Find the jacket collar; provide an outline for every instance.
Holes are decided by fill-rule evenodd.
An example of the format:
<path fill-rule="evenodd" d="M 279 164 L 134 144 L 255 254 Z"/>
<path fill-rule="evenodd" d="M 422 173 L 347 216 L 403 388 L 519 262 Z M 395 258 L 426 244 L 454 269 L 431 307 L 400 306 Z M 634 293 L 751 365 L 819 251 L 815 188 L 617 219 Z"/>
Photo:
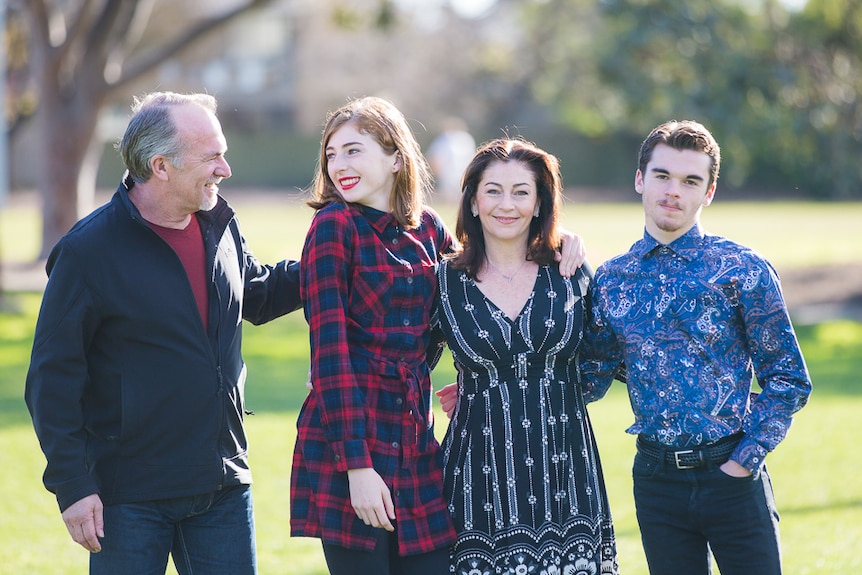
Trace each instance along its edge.
<path fill-rule="evenodd" d="M 219 227 L 220 230 L 227 226 L 228 222 L 235 216 L 235 211 L 223 197 L 219 195 L 215 207 L 208 211 L 199 211 L 195 214 L 198 218 L 205 233 L 206 228 L 214 225 Z M 127 171 L 126 171 L 118 188 L 116 194 L 121 202 L 129 212 L 132 218 L 143 223 L 147 222 L 141 215 L 139 211 L 129 197 L 129 191 L 134 187 L 135 183 Z"/>

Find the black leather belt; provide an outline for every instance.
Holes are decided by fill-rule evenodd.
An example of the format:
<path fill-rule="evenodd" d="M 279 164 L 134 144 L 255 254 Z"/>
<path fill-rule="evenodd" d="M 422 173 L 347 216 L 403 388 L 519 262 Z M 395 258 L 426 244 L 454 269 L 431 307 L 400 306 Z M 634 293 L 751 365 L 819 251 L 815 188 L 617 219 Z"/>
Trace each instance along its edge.
<path fill-rule="evenodd" d="M 677 450 L 653 442 L 649 442 L 639 437 L 637 441 L 637 448 L 638 452 L 656 461 L 662 461 L 681 470 L 698 468 L 704 466 L 709 462 L 716 464 L 725 463 L 738 444 L 743 434 L 738 433 L 731 436 L 726 437 L 712 444 L 692 447 L 691 449 Z"/>

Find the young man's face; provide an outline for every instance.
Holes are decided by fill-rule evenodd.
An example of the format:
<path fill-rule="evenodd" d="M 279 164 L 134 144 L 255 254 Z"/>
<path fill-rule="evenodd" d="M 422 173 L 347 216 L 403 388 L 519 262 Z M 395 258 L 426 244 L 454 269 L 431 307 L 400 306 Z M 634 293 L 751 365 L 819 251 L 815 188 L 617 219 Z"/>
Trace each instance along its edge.
<path fill-rule="evenodd" d="M 710 174 L 711 158 L 705 153 L 688 150 L 677 150 L 665 144 L 659 144 L 654 150 L 644 173 L 637 171 L 635 181 L 635 190 L 642 195 L 645 214 L 645 222 L 648 233 L 662 243 L 667 244 L 682 236 L 698 222 L 702 208 L 709 205 L 713 198 L 716 187 L 715 182 L 708 184 Z"/>

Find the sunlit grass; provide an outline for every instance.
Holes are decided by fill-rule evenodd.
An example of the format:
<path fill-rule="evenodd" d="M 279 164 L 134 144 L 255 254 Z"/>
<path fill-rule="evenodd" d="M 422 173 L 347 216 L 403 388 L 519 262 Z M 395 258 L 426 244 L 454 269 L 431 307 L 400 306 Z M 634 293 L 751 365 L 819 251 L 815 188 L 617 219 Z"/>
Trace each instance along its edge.
<path fill-rule="evenodd" d="M 788 438 L 768 460 L 782 516 L 781 528 L 787 573 L 816 573 L 824 563 L 838 572 L 852 572 L 860 565 L 852 544 L 862 537 L 862 484 L 851 480 L 858 474 L 857 439 L 862 431 L 858 414 L 862 408 L 862 388 L 836 385 L 831 356 L 838 348 L 862 349 L 862 326 L 847 322 L 834 322 L 799 332 L 816 387 L 811 404 L 798 414 Z M 301 314 L 294 314 L 265 326 L 245 328 L 245 355 L 249 363 L 248 404 L 257 414 L 248 418 L 252 465 L 254 470 L 258 549 L 261 573 L 296 573 L 319 575 L 327 573 L 317 540 L 289 538 L 289 475 L 298 407 L 305 395 L 307 367 L 307 333 Z M 0 486 L 16 492 L 15 510 L 28 509 L 32 527 L 21 531 L 14 514 L 0 518 L 0 536 L 13 544 L 0 549 L 0 559 L 6 565 L 41 573 L 83 573 L 87 555 L 70 542 L 57 513 L 53 498 L 41 488 L 39 480 L 43 462 L 30 428 L 23 424 L 0 432 L 1 437 L 14 447 L 15 470 L 0 471 Z M 630 468 L 635 442 L 623 431 L 632 421 L 624 386 L 615 383 L 607 398 L 588 407 L 599 443 L 613 512 L 623 573 L 647 575 L 632 501 Z M 446 354 L 433 375 L 437 388 L 455 378 L 450 358 Z M 850 354 L 844 377 L 854 377 L 862 367 L 862 356 Z M 33 547 L 48 545 L 57 550 L 43 567 L 41 556 Z M 14 388 L 20 394 L 20 376 L 4 382 L 0 391 Z M 437 436 L 444 434 L 446 418 L 437 411 Z M 19 362 L 17 369 L 22 372 L 26 363 Z"/>
<path fill-rule="evenodd" d="M 780 270 L 824 264 L 862 261 L 862 225 L 862 202 L 842 203 L 804 202 L 723 202 L 719 196 L 714 203 L 703 210 L 702 223 L 708 232 L 723 235 L 757 250 Z M 239 214 L 244 233 L 257 256 L 264 261 L 277 261 L 287 257 L 298 258 L 313 211 L 303 203 L 304 197 L 298 190 L 257 192 L 232 189 L 225 184 L 224 193 Z M 628 249 L 643 233 L 643 211 L 638 200 L 620 203 L 578 203 L 576 192 L 565 204 L 561 221 L 566 228 L 583 236 L 588 246 L 589 259 L 594 266 Z M 0 211 L 0 255 L 3 261 L 29 262 L 37 256 L 41 226 L 36 202 L 11 202 Z M 454 230 L 456 207 L 450 204 L 435 205 L 449 226 Z"/>
<path fill-rule="evenodd" d="M 35 260 L 38 255 L 41 227 L 38 211 L 32 205 L 15 205 L 0 208 L 0 258 L 4 262 L 29 262 Z"/>
<path fill-rule="evenodd" d="M 862 482 L 857 481 L 860 454 L 857 441 L 862 431 L 862 387 L 858 382 L 862 367 L 862 324 L 840 321 L 796 328 L 816 387 L 810 403 L 796 418 L 788 438 L 768 460 L 778 498 L 786 573 L 803 574 L 824 572 L 857 573 L 862 567 L 856 545 L 862 538 Z M 249 366 L 248 406 L 258 414 L 248 418 L 254 484 L 260 573 L 326 574 L 318 540 L 290 538 L 288 525 L 290 460 L 294 444 L 296 414 L 304 397 L 308 368 L 308 329 L 300 312 L 262 327 L 245 326 L 244 353 Z M 69 539 L 52 496 L 40 486 L 44 463 L 23 400 L 23 386 L 40 296 L 10 294 L 20 313 L 0 313 L 0 436 L 8 463 L 0 468 L 0 489 L 10 495 L 0 519 L 0 565 L 8 573 L 73 574 L 86 572 L 87 554 Z M 862 260 L 859 250 L 862 203 L 846 204 L 790 203 L 742 203 L 721 205 L 720 198 L 703 213 L 705 228 L 756 248 L 780 269 Z M 647 575 L 632 502 L 630 469 L 635 443 L 623 430 L 632 422 L 624 387 L 616 383 L 607 397 L 589 408 L 600 446 L 616 526 L 621 566 L 625 575 Z M 257 255 L 266 262 L 299 255 L 312 212 L 293 194 L 274 194 L 253 198 L 248 194 L 227 192 L 240 215 L 244 233 Z M 593 265 L 628 248 L 642 233 L 642 212 L 639 204 L 581 204 L 569 201 L 562 223 L 585 236 Z M 0 252 L 6 261 L 26 261 L 37 253 L 38 219 L 34 208 L 0 210 Z M 436 387 L 455 378 L 448 354 L 434 373 Z M 445 221 L 455 224 L 452 206 L 439 207 Z M 445 430 L 445 416 L 437 414 L 439 437 Z"/>

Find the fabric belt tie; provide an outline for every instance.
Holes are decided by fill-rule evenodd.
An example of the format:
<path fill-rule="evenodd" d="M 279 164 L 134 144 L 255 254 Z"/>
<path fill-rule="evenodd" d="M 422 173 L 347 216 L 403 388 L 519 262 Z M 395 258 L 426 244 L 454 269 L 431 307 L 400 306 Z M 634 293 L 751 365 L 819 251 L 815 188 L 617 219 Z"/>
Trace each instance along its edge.
<path fill-rule="evenodd" d="M 687 449 L 680 450 L 661 445 L 638 437 L 636 446 L 639 453 L 656 461 L 661 461 L 676 468 L 681 470 L 698 468 L 706 466 L 708 462 L 719 464 L 726 462 L 744 434 L 740 432 L 733 435 L 723 438 L 712 444 L 697 446 Z"/>
<path fill-rule="evenodd" d="M 412 445 L 407 444 L 405 437 L 404 453 L 403 468 L 413 469 L 417 450 L 421 453 L 427 451 L 429 439 L 428 422 L 427 414 L 429 410 L 426 406 L 420 387 L 420 382 L 418 374 L 412 370 L 404 362 L 399 362 L 397 367 L 399 376 L 406 387 L 405 400 L 414 422 Z"/>

